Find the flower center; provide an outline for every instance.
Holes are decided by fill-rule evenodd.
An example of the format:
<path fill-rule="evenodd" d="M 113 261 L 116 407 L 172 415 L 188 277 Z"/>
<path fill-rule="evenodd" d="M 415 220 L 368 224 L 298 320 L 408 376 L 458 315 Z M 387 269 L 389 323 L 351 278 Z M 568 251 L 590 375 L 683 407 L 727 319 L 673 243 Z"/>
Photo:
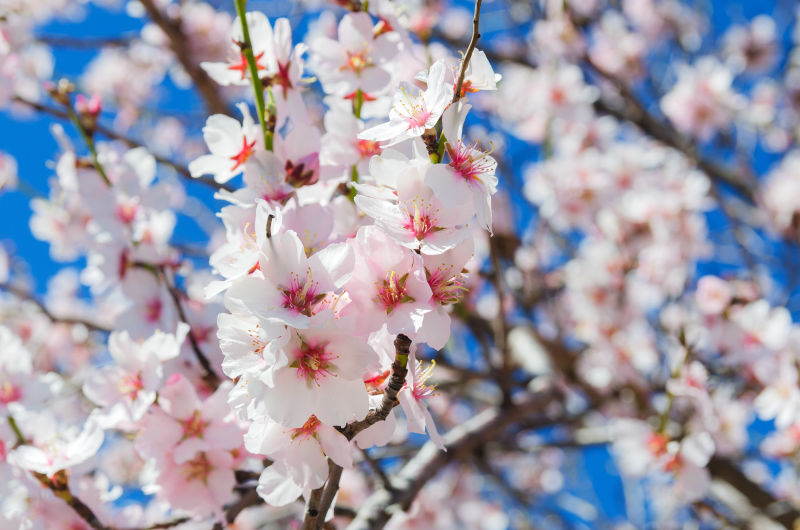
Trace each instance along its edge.
<path fill-rule="evenodd" d="M 247 161 L 252 154 L 254 153 L 254 149 L 256 141 L 254 140 L 248 144 L 246 137 L 243 137 L 242 142 L 243 142 L 241 150 L 235 155 L 229 158 L 234 162 L 233 168 L 232 166 L 231 171 L 234 171 Z"/>
<path fill-rule="evenodd" d="M 145 308 L 145 312 L 146 318 L 148 322 L 153 323 L 159 321 L 162 311 L 163 307 L 163 303 L 160 298 L 153 298 L 147 302 Z"/>
<path fill-rule="evenodd" d="M 462 274 L 453 272 L 452 267 L 446 268 L 441 266 L 431 272 L 426 268 L 426 277 L 433 294 L 434 301 L 442 305 L 446 305 L 458 303 L 462 297 L 463 293 L 468 290 L 464 283 Z"/>
<path fill-rule="evenodd" d="M 308 419 L 302 427 L 293 429 L 291 431 L 291 439 L 294 440 L 301 438 L 302 440 L 306 440 L 311 437 L 315 435 L 320 423 L 320 421 L 313 415 L 308 418 Z"/>
<path fill-rule="evenodd" d="M 190 418 L 181 422 L 183 429 L 183 439 L 192 438 L 202 438 L 204 434 L 204 431 L 208 424 L 207 422 L 202 419 L 201 414 L 199 410 L 195 410 Z"/>
<path fill-rule="evenodd" d="M 460 140 L 455 145 L 447 141 L 446 148 L 447 152 L 451 160 L 449 165 L 467 181 L 472 182 L 482 183 L 483 175 L 491 173 L 494 167 L 492 159 L 489 154 L 469 146 L 464 146 Z"/>
<path fill-rule="evenodd" d="M 415 299 L 407 294 L 406 282 L 408 277 L 408 272 L 400 277 L 395 271 L 391 271 L 386 274 L 385 279 L 376 283 L 377 291 L 377 301 L 385 310 L 387 314 L 391 313 L 397 305 L 408 302 L 413 302 Z"/>
<path fill-rule="evenodd" d="M 137 396 L 139 391 L 144 389 L 140 373 L 135 375 L 125 375 L 120 381 L 118 385 L 119 393 L 134 400 Z"/>
<path fill-rule="evenodd" d="M 435 386 L 428 386 L 425 384 L 432 374 L 435 367 L 435 361 L 431 361 L 431 364 L 425 369 L 420 371 L 422 364 L 418 363 L 416 367 L 417 372 L 411 391 L 412 395 L 416 401 L 429 398 L 435 395 Z"/>
<path fill-rule="evenodd" d="M 335 377 L 335 365 L 331 362 L 339 357 L 327 351 L 324 344 L 314 346 L 304 343 L 301 346 L 295 353 L 295 359 L 289 366 L 296 369 L 298 378 L 305 378 L 307 383 L 313 383 L 319 385 L 319 381 L 330 375 Z"/>
<path fill-rule="evenodd" d="M 202 481 L 205 484 L 212 469 L 212 465 L 208 460 L 205 453 L 199 453 L 195 458 L 187 462 L 184 465 L 182 470 L 187 482 L 198 480 Z"/>
<path fill-rule="evenodd" d="M 122 222 L 126 224 L 131 224 L 135 220 L 139 207 L 138 203 L 134 200 L 130 200 L 127 202 L 123 202 L 118 204 L 115 210 L 116 217 Z"/>
<path fill-rule="evenodd" d="M 0 387 L 0 404 L 6 405 L 9 403 L 18 401 L 22 396 L 21 389 L 9 381 L 4 381 Z"/>
<path fill-rule="evenodd" d="M 369 66 L 371 66 L 371 64 L 365 56 L 365 51 L 355 53 L 347 51 L 348 59 L 347 67 L 352 70 L 357 74 L 360 75 L 363 70 Z"/>
<path fill-rule="evenodd" d="M 228 70 L 235 71 L 239 71 L 241 74 L 241 80 L 245 79 L 248 68 L 248 64 L 244 53 L 242 52 L 238 63 L 235 63 L 228 66 Z M 255 61 L 257 70 L 263 70 L 267 67 L 259 62 L 264 56 L 264 51 L 255 56 Z"/>
<path fill-rule="evenodd" d="M 397 113 L 405 117 L 408 123 L 409 129 L 418 128 L 426 128 L 428 121 L 432 114 L 427 108 L 423 98 L 410 96 L 405 90 L 401 88 L 402 97 L 398 100 L 394 109 Z"/>
<path fill-rule="evenodd" d="M 311 317 L 314 308 L 324 297 L 325 293 L 317 293 L 319 283 L 312 280 L 312 271 L 308 269 L 302 281 L 298 274 L 291 273 L 290 281 L 288 286 L 280 289 L 283 294 L 283 307 Z"/>
<path fill-rule="evenodd" d="M 422 240 L 432 232 L 436 230 L 436 219 L 435 214 L 437 210 L 434 210 L 433 215 L 430 215 L 428 206 L 423 198 L 415 197 L 411 202 L 412 209 L 406 207 L 408 218 L 403 227 L 412 232 L 418 240 Z"/>
<path fill-rule="evenodd" d="M 374 155 L 380 154 L 381 148 L 379 142 L 368 140 L 358 140 L 358 145 L 357 145 L 361 158 L 368 158 Z"/>

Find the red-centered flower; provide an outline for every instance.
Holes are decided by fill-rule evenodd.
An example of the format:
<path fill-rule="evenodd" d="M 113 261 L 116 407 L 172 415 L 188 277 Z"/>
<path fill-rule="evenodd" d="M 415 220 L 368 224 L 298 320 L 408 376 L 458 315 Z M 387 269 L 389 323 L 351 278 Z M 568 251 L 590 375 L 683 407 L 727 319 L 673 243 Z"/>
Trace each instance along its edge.
<path fill-rule="evenodd" d="M 232 64 L 228 66 L 228 69 L 232 71 L 239 71 L 241 74 L 241 80 L 245 79 L 248 66 L 245 54 L 242 52 L 240 55 L 240 59 L 238 63 Z M 264 51 L 255 56 L 255 61 L 257 70 L 263 70 L 267 67 L 258 62 L 264 57 Z"/>
<path fill-rule="evenodd" d="M 254 140 L 248 144 L 246 137 L 243 137 L 243 142 L 241 150 L 235 155 L 229 158 L 235 162 L 231 170 L 234 171 L 247 161 L 254 152 L 255 145 L 256 141 Z"/>

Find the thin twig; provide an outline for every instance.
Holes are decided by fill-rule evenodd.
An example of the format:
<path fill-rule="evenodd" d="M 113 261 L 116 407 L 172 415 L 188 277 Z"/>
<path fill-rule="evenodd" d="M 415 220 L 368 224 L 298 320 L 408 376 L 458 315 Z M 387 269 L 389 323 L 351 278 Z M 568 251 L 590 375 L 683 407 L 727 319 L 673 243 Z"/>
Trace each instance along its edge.
<path fill-rule="evenodd" d="M 217 190 L 235 191 L 228 185 L 215 182 L 212 178 L 206 177 L 193 177 L 186 166 L 178 162 L 153 152 L 142 142 L 126 136 L 100 124 L 96 124 L 94 128 L 95 132 L 109 139 L 119 141 L 131 148 L 142 147 L 146 148 L 150 152 L 157 162 L 163 165 L 168 166 L 175 170 L 179 175 L 187 180 L 195 181 Z M 62 119 L 68 120 L 69 116 L 65 111 L 36 102 L 28 100 L 19 96 L 15 96 L 14 101 L 29 107 L 37 111 Z"/>
<path fill-rule="evenodd" d="M 31 472 L 45 488 L 49 489 L 59 498 L 68 504 L 78 516 L 82 518 L 90 527 L 96 530 L 109 530 L 109 527 L 102 524 L 92 509 L 77 497 L 73 495 L 68 486 L 68 479 L 67 474 L 63 471 L 58 471 L 52 478 L 40 473 Z"/>
<path fill-rule="evenodd" d="M 371 410 L 363 420 L 352 422 L 339 430 L 348 440 L 352 440 L 357 434 L 373 424 L 386 419 L 393 408 L 398 404 L 397 395 L 404 385 L 407 372 L 407 363 L 410 352 L 411 341 L 405 334 L 399 334 L 394 341 L 395 349 L 395 357 L 389 382 L 386 386 L 380 406 L 376 409 Z"/>
<path fill-rule="evenodd" d="M 0 282 L 0 290 L 5 291 L 18 298 L 31 302 L 48 318 L 55 323 L 59 323 L 73 325 L 82 325 L 93 331 L 110 332 L 110 329 L 96 323 L 76 317 L 59 316 L 54 314 L 46 307 L 44 303 L 39 300 L 31 293 L 22 288 L 9 283 Z"/>
<path fill-rule="evenodd" d="M 475 4 L 473 22 L 473 29 L 472 36 L 463 59 L 462 62 L 452 102 L 454 103 L 458 102 L 461 97 L 462 86 L 468 65 L 480 37 L 479 28 L 480 11 L 482 0 L 476 0 Z"/>
<path fill-rule="evenodd" d="M 78 37 L 55 35 L 38 35 L 35 40 L 51 46 L 81 49 L 89 49 L 111 47 L 123 47 L 128 45 L 138 37 L 135 35 L 116 37 Z"/>
<path fill-rule="evenodd" d="M 380 465 L 381 464 L 371 457 L 367 451 L 361 448 L 361 453 L 364 460 L 369 466 L 372 471 L 376 476 L 379 480 L 382 486 L 387 489 L 391 489 L 393 487 L 388 477 Z"/>
<path fill-rule="evenodd" d="M 205 380 L 215 387 L 219 382 L 219 377 L 213 369 L 207 357 L 202 350 L 192 330 L 190 329 L 188 336 L 191 345 L 196 357 L 206 374 Z M 163 268 L 159 268 L 158 270 L 173 301 L 181 321 L 191 326 L 186 316 L 181 300 L 182 292 L 173 284 L 169 280 L 166 273 Z"/>

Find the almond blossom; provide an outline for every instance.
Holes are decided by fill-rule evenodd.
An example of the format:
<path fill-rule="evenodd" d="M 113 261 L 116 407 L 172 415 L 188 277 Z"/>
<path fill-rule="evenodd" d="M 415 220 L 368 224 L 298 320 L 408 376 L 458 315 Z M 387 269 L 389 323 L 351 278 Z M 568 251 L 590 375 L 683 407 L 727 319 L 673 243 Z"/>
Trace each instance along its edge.
<path fill-rule="evenodd" d="M 392 104 L 389 114 L 390 121 L 373 127 L 358 134 L 359 139 L 382 142 L 386 141 L 390 146 L 403 140 L 420 136 L 428 129 L 434 127 L 451 101 L 453 89 L 443 82 L 447 67 L 444 61 L 438 61 L 430 67 L 427 77 L 427 88 L 423 91 L 408 84 L 402 84 L 393 97 Z"/>

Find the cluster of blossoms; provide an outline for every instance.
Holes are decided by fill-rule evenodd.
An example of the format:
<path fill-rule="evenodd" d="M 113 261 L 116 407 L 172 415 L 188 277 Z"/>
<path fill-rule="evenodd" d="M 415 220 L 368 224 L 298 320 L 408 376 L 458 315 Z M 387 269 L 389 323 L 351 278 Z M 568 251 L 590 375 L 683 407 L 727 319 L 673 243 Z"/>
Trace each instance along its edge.
<path fill-rule="evenodd" d="M 329 106 L 322 129 L 315 125 L 304 102 L 305 45 L 292 46 L 289 21 L 281 18 L 272 23 L 260 13 L 246 14 L 257 73 L 265 87 L 276 131 L 265 136 L 244 105 L 241 120 L 222 115 L 210 116 L 203 133 L 210 152 L 189 165 L 193 175 L 209 175 L 222 184 L 241 174 L 244 186 L 217 196 L 230 203 L 219 212 L 226 227 L 226 240 L 211 255 L 212 266 L 224 279 L 208 286 L 208 297 L 223 295 L 226 310 L 218 320 L 223 372 L 236 381 L 229 400 L 239 419 L 249 426 L 244 444 L 249 452 L 269 457 L 274 463 L 261 474 L 258 492 L 271 505 L 285 505 L 323 485 L 329 473 L 326 457 L 344 468 L 352 464 L 350 441 L 335 428 L 363 419 L 379 402 L 394 359 L 393 338 L 400 334 L 437 350 L 445 347 L 451 332 L 449 308 L 462 298 L 477 226 L 491 229 L 491 199 L 497 184 L 495 159 L 461 137 L 469 103 L 454 96 L 460 62 L 443 57 L 419 74 L 420 62 L 407 34 L 394 22 L 362 12 L 344 15 L 334 38 L 323 34 L 310 38 L 311 67 L 319 78 Z M 433 394 L 425 382 L 429 374 L 412 353 L 408 366 L 408 379 L 399 396 L 409 432 L 425 432 L 441 443 L 425 399 Z M 220 84 L 250 84 L 247 57 L 237 44 L 242 42 L 241 21 L 236 19 L 231 35 L 234 45 L 231 61 L 202 65 Z M 496 77 L 483 53 L 476 52 L 461 84 L 462 92 L 495 89 Z M 393 437 L 396 423 L 393 413 L 354 438 L 361 448 L 384 444 Z"/>
<path fill-rule="evenodd" d="M 665 527 L 693 518 L 759 528 L 767 516 L 785 525 L 800 518 L 800 472 L 793 462 L 800 450 L 800 327 L 793 322 L 800 232 L 800 31 L 766 15 L 729 27 L 714 49 L 707 41 L 709 20 L 679 0 L 576 0 L 513 5 L 492 15 L 514 21 L 516 30 L 497 37 L 484 17 L 480 49 L 467 41 L 473 14 L 440 2 L 336 1 L 347 13 L 314 13 L 312 20 L 272 17 L 234 1 L 237 15 L 204 1 L 142 0 L 125 2 L 125 12 L 140 28 L 96 52 L 75 82 L 51 81 L 54 56 L 38 29 L 48 21 L 99 8 L 82 0 L 0 1 L 0 109 L 33 109 L 72 122 L 50 128 L 58 146 L 47 194 L 30 189 L 24 159 L 0 151 L 0 199 L 30 194 L 30 231 L 63 267 L 40 298 L 13 243 L 0 245 L 0 528 L 246 528 L 335 525 L 440 528 L 554 527 L 553 517 L 597 527 L 621 522 L 598 512 L 597 487 L 586 486 L 613 460 L 618 471 L 599 480 L 623 484 L 630 525 Z M 195 121 L 150 111 L 162 89 L 195 88 L 206 108 Z M 741 509 L 727 491 L 738 489 L 754 506 Z M 467 51 L 459 58 L 442 42 L 455 42 Z M 781 34 L 793 49 L 781 58 Z"/>

